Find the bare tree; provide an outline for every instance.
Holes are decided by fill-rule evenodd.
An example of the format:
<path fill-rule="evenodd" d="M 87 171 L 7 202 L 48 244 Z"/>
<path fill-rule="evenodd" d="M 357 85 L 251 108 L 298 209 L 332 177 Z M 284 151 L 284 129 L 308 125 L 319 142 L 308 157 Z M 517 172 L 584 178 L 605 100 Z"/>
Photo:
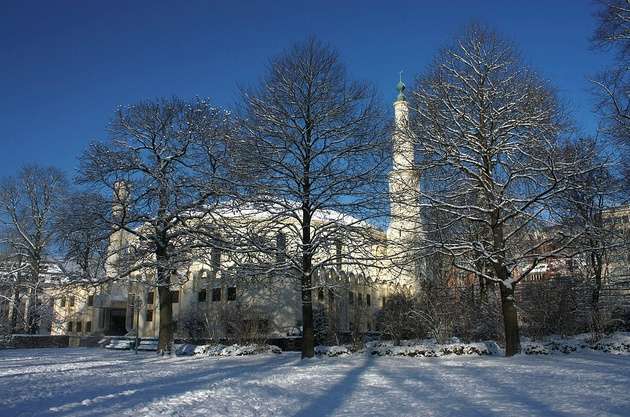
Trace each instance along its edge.
<path fill-rule="evenodd" d="M 417 305 L 415 295 L 407 289 L 400 287 L 394 287 L 386 299 L 382 308 L 377 315 L 377 328 L 386 336 L 392 338 L 395 346 L 400 346 L 401 340 L 418 336 L 420 332 L 420 328 L 416 319 L 416 313 Z"/>
<path fill-rule="evenodd" d="M 314 340 L 316 345 L 333 345 L 338 344 L 338 337 L 336 325 L 338 318 L 334 310 L 320 305 L 314 308 Z"/>
<path fill-rule="evenodd" d="M 627 0 L 599 0 L 600 8 L 596 14 L 599 24 L 594 34 L 593 41 L 598 47 L 608 47 L 612 45 L 619 49 L 617 51 L 625 56 L 630 55 L 630 6 Z"/>
<path fill-rule="evenodd" d="M 445 270 L 441 270 L 435 275 L 431 275 L 431 279 L 422 281 L 420 290 L 416 299 L 416 305 L 411 315 L 411 319 L 420 325 L 427 334 L 436 339 L 437 343 L 446 343 L 449 337 L 454 336 L 454 322 L 456 317 L 458 305 L 453 294 L 456 289 L 449 288 L 444 275 Z"/>
<path fill-rule="evenodd" d="M 275 224 L 283 223 L 287 242 L 296 244 L 296 251 L 287 250 L 286 262 L 288 273 L 300 283 L 303 330 L 303 357 L 314 356 L 312 291 L 314 273 L 327 267 L 336 267 L 339 255 L 333 249 L 330 256 L 314 256 L 325 253 L 324 247 L 343 241 L 344 255 L 352 251 L 355 264 L 368 263 L 373 258 L 368 241 L 373 230 L 364 223 L 383 214 L 374 208 L 381 203 L 373 190 L 383 185 L 384 171 L 382 118 L 373 90 L 366 84 L 349 80 L 336 52 L 313 38 L 296 45 L 271 61 L 268 70 L 259 87 L 244 92 L 243 128 L 244 132 L 243 147 L 248 154 L 246 171 L 250 176 L 249 198 L 257 208 L 272 213 Z"/>
<path fill-rule="evenodd" d="M 595 94 L 598 99 L 597 108 L 602 117 L 603 127 L 604 132 L 614 139 L 621 150 L 622 159 L 626 181 L 630 172 L 630 95 L 630 3 L 626 0 L 599 0 L 600 7 L 596 15 L 599 24 L 592 39 L 594 46 L 598 48 L 615 52 L 615 62 L 611 67 L 594 76 Z"/>
<path fill-rule="evenodd" d="M 253 343 L 262 344 L 267 340 L 269 316 L 257 306 L 249 302 L 238 302 L 222 305 L 219 310 L 218 315 L 218 322 L 221 326 L 224 334 L 227 341 L 239 344 Z"/>
<path fill-rule="evenodd" d="M 519 304 L 524 333 L 529 337 L 540 340 L 549 335 L 557 335 L 568 336 L 587 331 L 589 319 L 593 312 L 589 311 L 590 303 L 588 297 L 589 293 L 588 288 L 579 277 L 566 275 L 534 281 L 525 281 L 519 285 Z"/>
<path fill-rule="evenodd" d="M 179 326 L 185 334 L 186 338 L 194 344 L 210 336 L 208 317 L 207 313 L 206 313 L 192 306 L 190 306 L 179 315 Z"/>
<path fill-rule="evenodd" d="M 117 110 L 111 125 L 109 141 L 92 143 L 81 159 L 80 183 L 93 186 L 97 190 L 105 193 L 102 198 L 109 199 L 108 207 L 113 207 L 111 214 L 103 219 L 112 227 L 112 242 L 118 240 L 117 245 L 110 245 L 110 250 L 120 251 L 114 258 L 110 253 L 110 263 L 116 261 L 116 270 L 107 279 L 126 278 L 139 271 L 151 271 L 146 275 L 154 280 L 149 284 L 157 286 L 159 299 L 159 352 L 171 351 L 173 337 L 173 326 L 170 288 L 187 279 L 187 271 L 198 247 L 194 235 L 195 225 L 207 219 L 215 206 L 224 197 L 228 182 L 225 172 L 227 142 L 231 136 L 231 123 L 227 113 L 200 99 L 189 102 L 174 98 L 143 102 Z"/>
<path fill-rule="evenodd" d="M 50 258 L 55 238 L 55 220 L 68 185 L 62 172 L 52 167 L 26 166 L 20 170 L 16 177 L 5 178 L 0 184 L 0 224 L 4 227 L 2 241 L 10 257 L 4 261 L 5 269 L 2 275 L 11 289 L 9 299 L 9 313 L 12 330 L 16 330 L 20 299 L 26 298 L 21 326 L 22 330 L 29 333 L 34 330 L 34 319 L 38 314 L 38 306 L 47 307 L 45 303 L 38 304 L 38 298 L 41 294 L 47 277 L 46 270 L 50 263 Z"/>
<path fill-rule="evenodd" d="M 610 262 L 610 256 L 624 247 L 623 234 L 605 219 L 605 211 L 623 200 L 622 185 L 611 169 L 613 158 L 604 154 L 601 143 L 593 139 L 583 139 L 575 143 L 565 145 L 564 152 L 569 159 L 576 159 L 576 155 L 580 154 L 584 164 L 593 168 L 573 178 L 573 185 L 563 196 L 559 208 L 563 218 L 563 226 L 567 229 L 565 233 L 579 236 L 567 249 L 567 256 L 573 258 L 573 273 L 580 277 L 591 289 L 590 305 L 591 315 L 591 328 L 596 338 L 601 336 L 603 320 L 600 309 L 600 298 L 610 270 L 607 266 Z"/>
<path fill-rule="evenodd" d="M 488 29 L 473 25 L 451 46 L 439 53 L 427 73 L 419 78 L 411 99 L 411 124 L 421 158 L 419 168 L 423 178 L 431 178 L 432 186 L 420 189 L 421 205 L 445 213 L 447 221 L 436 227 L 470 230 L 443 241 L 440 234 L 427 229 L 423 249 L 426 256 L 438 253 L 450 256 L 455 269 L 468 272 L 500 287 L 507 356 L 520 352 L 520 345 L 516 303 L 514 292 L 516 284 L 540 262 L 556 253 L 564 236 L 552 235 L 539 239 L 531 238 L 533 230 L 554 223 L 548 207 L 567 186 L 568 180 L 579 171 L 579 160 L 568 161 L 560 159 L 557 142 L 565 126 L 564 117 L 550 87 L 523 64 L 513 46 Z"/>
<path fill-rule="evenodd" d="M 60 256 L 64 264 L 64 270 L 68 283 L 73 285 L 79 283 L 86 285 L 97 285 L 106 280 L 106 269 L 109 253 L 109 239 L 112 228 L 110 224 L 106 219 L 110 219 L 110 202 L 101 195 L 93 192 L 74 192 L 68 194 L 64 200 L 56 222 L 58 244 L 61 251 Z"/>

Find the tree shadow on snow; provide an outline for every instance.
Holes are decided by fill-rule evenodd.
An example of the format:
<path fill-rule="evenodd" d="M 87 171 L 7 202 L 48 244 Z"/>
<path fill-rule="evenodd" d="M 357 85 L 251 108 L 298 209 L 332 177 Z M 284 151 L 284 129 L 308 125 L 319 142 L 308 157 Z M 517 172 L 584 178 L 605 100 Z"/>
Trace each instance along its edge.
<path fill-rule="evenodd" d="M 401 390 L 406 391 L 411 400 L 412 406 L 414 401 L 421 401 L 424 408 L 430 405 L 433 412 L 438 409 L 446 411 L 445 415 L 460 415 L 486 417 L 494 416 L 498 417 L 506 415 L 502 412 L 498 412 L 483 404 L 474 403 L 466 393 L 460 393 L 444 379 L 443 372 L 452 372 L 452 366 L 441 372 L 439 359 L 428 359 L 436 362 L 414 368 L 415 372 L 411 377 L 408 373 L 410 367 L 405 369 L 406 373 L 397 374 L 385 367 L 379 370 L 380 374 L 391 381 L 393 386 Z M 399 397 L 391 400 L 400 402 L 405 400 Z M 423 410 L 410 410 L 410 412 L 418 413 Z M 414 360 L 407 358 L 401 358 L 401 360 Z"/>
<path fill-rule="evenodd" d="M 514 415 L 521 415 L 547 417 L 568 417 L 574 415 L 575 409 L 565 410 L 554 406 L 555 402 L 541 401 L 536 395 L 523 389 L 522 383 L 529 384 L 531 389 L 536 390 L 536 384 L 549 371 L 544 368 L 549 365 L 532 360 L 528 366 L 534 369 L 538 368 L 536 372 L 524 378 L 519 378 L 520 384 L 512 380 L 510 374 L 516 371 L 497 367 L 444 366 L 438 359 L 418 368 L 418 373 L 411 378 L 406 378 L 387 369 L 382 369 L 381 373 L 400 389 L 406 390 L 411 398 L 417 398 L 426 403 L 435 404 L 435 408 L 444 410 L 449 415 L 504 416 L 507 408 Z M 616 414 L 617 408 L 608 409 L 608 415 L 621 417 L 627 415 L 627 411 Z M 592 399 L 583 399 L 586 413 L 599 411 L 587 406 Z M 461 388 L 462 384 L 469 386 L 474 386 L 475 396 L 471 396 L 468 388 L 462 393 Z M 558 395 L 565 396 L 569 394 L 561 385 L 557 385 Z M 581 401 L 578 397 L 568 402 L 575 406 Z M 414 384 L 406 384 L 405 379 L 412 380 Z M 503 378 L 499 379 L 497 373 L 501 373 Z M 418 383 L 422 384 L 419 390 Z"/>
<path fill-rule="evenodd" d="M 524 392 L 522 382 L 519 384 L 515 382 L 510 382 L 511 378 L 505 377 L 500 381 L 495 372 L 488 372 L 487 370 L 481 379 L 501 393 L 506 400 L 515 405 L 520 405 L 530 416 L 553 417 L 569 417 L 575 415 L 575 407 L 579 405 L 584 408 L 584 414 L 615 416 L 623 417 L 628 416 L 628 408 L 618 414 L 612 411 L 608 404 L 604 410 L 598 410 L 594 407 L 599 401 L 591 396 L 599 395 L 602 401 L 606 401 L 608 392 L 599 392 L 594 388 L 589 390 L 589 394 L 586 398 L 580 393 L 571 393 L 565 389 L 565 385 L 570 386 L 573 382 L 560 375 L 553 376 L 554 378 L 562 381 L 554 386 L 558 396 L 562 396 L 565 404 L 570 403 L 573 409 L 567 410 L 559 409 L 555 401 L 544 402 L 536 398 L 538 396 Z M 530 379 L 529 384 L 534 390 L 541 389 L 535 385 L 537 380 L 544 379 L 546 375 L 543 373 L 539 375 L 532 375 L 527 379 Z M 583 373 L 583 368 L 573 372 Z M 618 381 L 619 385 L 625 382 Z"/>
<path fill-rule="evenodd" d="M 35 404 L 18 404 L 16 409 L 32 411 L 39 415 L 65 415 L 69 413 L 80 415 L 84 412 L 91 416 L 108 415 L 116 415 L 116 411 L 127 411 L 141 405 L 147 405 L 157 399 L 173 397 L 195 390 L 212 388 L 214 384 L 220 383 L 227 378 L 240 378 L 247 379 L 248 375 L 255 374 L 286 365 L 296 360 L 291 357 L 271 357 L 263 363 L 257 362 L 240 363 L 227 359 L 218 359 L 217 362 L 222 361 L 228 362 L 223 366 L 218 366 L 206 369 L 201 362 L 198 367 L 175 376 L 167 375 L 157 375 L 151 378 L 152 368 L 147 368 L 146 372 L 148 377 L 137 383 L 126 383 L 113 386 L 109 389 L 104 389 L 103 385 L 97 385 L 90 389 L 81 389 L 79 396 L 75 393 L 62 393 L 53 399 L 41 399 Z M 116 397 L 115 401 L 108 399 L 102 402 L 103 409 L 98 409 L 101 404 L 97 402 L 90 404 L 89 408 L 80 402 L 96 398 L 104 398 L 108 396 Z M 124 395 L 128 391 L 135 391 L 130 395 Z M 58 411 L 50 410 L 57 407 Z M 156 362 L 155 366 L 160 367 Z"/>
<path fill-rule="evenodd" d="M 293 417 L 303 417 L 328 416 L 333 414 L 352 394 L 357 388 L 362 375 L 372 363 L 375 359 L 370 355 L 366 355 L 362 363 L 358 366 L 353 368 L 337 382 L 329 387 L 323 394 L 311 399 L 309 404 L 294 415 Z M 340 360 L 344 360 L 342 357 Z"/>

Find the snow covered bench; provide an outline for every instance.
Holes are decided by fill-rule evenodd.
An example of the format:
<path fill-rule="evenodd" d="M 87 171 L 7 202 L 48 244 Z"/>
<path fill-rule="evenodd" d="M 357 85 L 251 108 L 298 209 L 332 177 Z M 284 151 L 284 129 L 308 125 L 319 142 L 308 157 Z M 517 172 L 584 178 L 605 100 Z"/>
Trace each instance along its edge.
<path fill-rule="evenodd" d="M 118 350 L 127 350 L 132 349 L 134 345 L 132 341 L 131 340 L 123 339 L 111 339 L 107 345 L 103 346 L 107 349 Z"/>
<path fill-rule="evenodd" d="M 137 349 L 140 351 L 157 351 L 158 349 L 158 339 L 152 339 L 141 339 Z"/>

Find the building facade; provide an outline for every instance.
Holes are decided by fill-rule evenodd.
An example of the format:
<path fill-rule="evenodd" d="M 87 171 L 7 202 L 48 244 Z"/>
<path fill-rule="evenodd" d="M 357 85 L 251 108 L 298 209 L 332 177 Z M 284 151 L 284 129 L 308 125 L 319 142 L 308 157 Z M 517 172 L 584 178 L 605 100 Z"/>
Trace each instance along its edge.
<path fill-rule="evenodd" d="M 414 267 L 395 268 L 420 231 L 420 214 L 413 198 L 419 187 L 419 179 L 413 167 L 414 154 L 413 143 L 407 133 L 408 108 L 404 93 L 405 87 L 401 80 L 397 86 L 399 94 L 394 104 L 395 128 L 392 136 L 393 162 L 389 178 L 391 221 L 387 232 L 366 224 L 361 225 L 372 238 L 364 244 L 334 239 L 316 254 L 316 258 L 337 259 L 331 265 L 318 269 L 313 279 L 313 301 L 316 320 L 325 320 L 327 325 L 337 333 L 368 332 L 375 329 L 374 315 L 383 305 L 392 285 L 410 285 L 417 271 Z M 218 249 L 212 249 L 212 253 L 193 263 L 184 271 L 177 271 L 178 284 L 172 286 L 171 297 L 176 338 L 214 338 L 263 336 L 280 337 L 299 334 L 301 325 L 301 292 L 299 280 L 287 278 L 286 273 L 259 274 L 243 273 L 242 265 Z M 56 319 L 53 334 L 84 335 L 112 335 L 137 334 L 142 337 L 157 336 L 159 328 L 159 306 L 156 288 L 150 284 L 153 280 L 152 271 L 144 271 L 124 280 L 110 282 L 93 287 L 78 287 L 70 294 L 56 300 L 54 307 Z M 110 247 L 117 249 L 133 243 L 126 232 L 118 231 L 111 236 Z M 368 265 L 349 249 L 350 243 L 355 247 L 363 246 L 374 260 Z M 267 239 L 275 239 L 276 247 L 291 246 L 281 232 L 272 237 L 267 233 Z M 123 186 L 116 189 L 118 201 L 123 201 L 127 191 Z M 344 215 L 339 213 L 326 213 L 314 219 L 314 223 L 326 221 L 325 216 Z M 262 222 L 266 222 L 264 213 L 256 212 Z M 114 276 L 115 272 L 111 269 L 107 275 Z M 282 262 L 273 258 L 268 262 Z M 121 208 L 114 206 L 114 213 Z M 117 262 L 114 256 L 110 264 Z"/>

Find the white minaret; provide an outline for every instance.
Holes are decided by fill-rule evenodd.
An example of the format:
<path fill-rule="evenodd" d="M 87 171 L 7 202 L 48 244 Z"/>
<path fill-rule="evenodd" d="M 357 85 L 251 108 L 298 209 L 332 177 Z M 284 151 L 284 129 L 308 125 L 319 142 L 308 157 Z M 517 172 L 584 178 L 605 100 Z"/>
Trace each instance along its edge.
<path fill-rule="evenodd" d="M 125 215 L 125 212 L 128 208 L 130 193 L 128 184 L 124 181 L 116 181 L 113 185 L 112 218 L 115 223 L 120 222 Z M 128 232 L 121 230 L 115 230 L 110 237 L 110 247 L 109 245 L 111 259 L 110 260 L 114 265 L 120 256 L 120 252 L 128 243 Z"/>
<path fill-rule="evenodd" d="M 114 277 L 118 276 L 118 264 L 124 251 L 128 244 L 129 233 L 121 229 L 113 231 L 109 238 L 108 253 L 108 257 L 106 265 L 106 270 L 108 277 Z M 118 181 L 113 184 L 112 216 L 114 223 L 120 222 L 125 215 L 125 211 L 128 207 L 130 192 L 129 187 L 125 181 Z"/>
<path fill-rule="evenodd" d="M 392 169 L 389 175 L 390 207 L 390 223 L 387 231 L 388 245 L 388 252 L 396 264 L 401 265 L 400 274 L 404 282 L 413 279 L 417 270 L 413 258 L 413 244 L 422 233 L 420 211 L 418 204 L 419 188 L 419 176 L 414 167 L 414 148 L 413 137 L 408 127 L 409 108 L 404 94 L 405 86 L 401 79 L 397 85 L 398 95 L 393 105 L 395 113 L 395 124 L 392 137 L 393 159 Z"/>

